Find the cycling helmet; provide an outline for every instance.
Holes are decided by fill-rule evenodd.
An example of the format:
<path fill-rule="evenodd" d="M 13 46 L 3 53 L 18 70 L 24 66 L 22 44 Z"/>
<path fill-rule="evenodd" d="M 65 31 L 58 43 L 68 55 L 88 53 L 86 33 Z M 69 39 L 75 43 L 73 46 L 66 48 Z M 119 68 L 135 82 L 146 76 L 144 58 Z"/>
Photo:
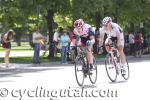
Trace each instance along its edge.
<path fill-rule="evenodd" d="M 106 25 L 110 22 L 112 22 L 112 18 L 110 17 L 105 17 L 102 22 L 103 25 Z"/>
<path fill-rule="evenodd" d="M 81 19 L 79 19 L 74 22 L 74 26 L 75 28 L 79 28 L 83 27 L 84 23 L 85 22 Z"/>

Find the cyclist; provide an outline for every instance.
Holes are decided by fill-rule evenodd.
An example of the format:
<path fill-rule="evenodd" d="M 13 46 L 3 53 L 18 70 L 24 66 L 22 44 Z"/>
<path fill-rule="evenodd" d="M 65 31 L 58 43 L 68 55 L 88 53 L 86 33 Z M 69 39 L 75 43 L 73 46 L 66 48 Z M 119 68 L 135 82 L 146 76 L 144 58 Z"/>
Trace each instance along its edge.
<path fill-rule="evenodd" d="M 93 55 L 92 51 L 93 45 L 95 42 L 94 35 L 94 31 L 92 29 L 91 25 L 90 25 L 86 23 L 83 23 L 85 22 L 81 19 L 79 19 L 75 21 L 74 24 L 74 28 L 73 32 L 74 34 L 73 39 L 74 43 L 72 44 L 76 45 L 74 44 L 78 42 L 77 46 L 78 45 L 79 45 L 83 48 L 87 48 L 86 51 L 88 63 L 89 66 L 87 67 L 91 69 L 93 68 Z"/>
<path fill-rule="evenodd" d="M 104 44 L 105 44 L 106 51 L 109 52 L 109 47 L 107 45 L 112 43 L 113 42 L 117 41 L 116 42 L 116 45 L 118 50 L 120 54 L 122 66 L 123 72 L 123 74 L 125 74 L 125 70 L 124 69 L 126 65 L 127 67 L 126 58 L 126 57 L 123 50 L 124 48 L 124 36 L 122 28 L 116 23 L 112 22 L 112 18 L 110 17 L 105 17 L 102 21 L 103 26 L 100 30 L 100 39 L 101 37 L 100 41 L 101 39 L 100 44 L 102 47 L 104 39 L 104 35 L 106 32 L 107 36 L 107 37 Z"/>

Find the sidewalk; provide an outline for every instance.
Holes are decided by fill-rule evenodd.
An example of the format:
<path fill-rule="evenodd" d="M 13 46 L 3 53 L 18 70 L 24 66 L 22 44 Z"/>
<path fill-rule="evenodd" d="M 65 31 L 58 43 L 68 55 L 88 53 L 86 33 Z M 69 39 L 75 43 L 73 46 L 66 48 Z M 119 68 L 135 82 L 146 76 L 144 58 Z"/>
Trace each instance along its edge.
<path fill-rule="evenodd" d="M 17 57 L 23 57 L 21 56 L 25 57 L 29 56 L 33 56 L 34 51 L 17 51 Z M 10 53 L 10 57 L 16 57 L 16 51 L 11 51 Z M 3 51 L 4 52 L 0 52 L 0 57 L 4 57 L 5 56 L 5 52 Z"/>
<path fill-rule="evenodd" d="M 55 67 L 60 66 L 58 67 L 62 66 L 65 67 L 74 65 L 72 64 L 68 64 L 62 65 L 61 66 L 60 61 L 56 61 L 56 62 L 45 63 L 37 64 L 19 64 L 13 63 L 9 65 L 13 68 L 19 68 L 23 67 L 21 68 L 26 67 Z M 141 61 L 146 58 L 146 59 L 150 61 L 150 54 L 148 55 L 144 55 L 140 58 L 137 58 L 133 56 L 127 56 L 128 61 L 134 60 Z M 103 64 L 105 60 L 105 58 L 98 58 L 97 61 L 98 64 Z M 3 62 L 2 64 L 1 62 L 0 66 L 4 66 Z"/>

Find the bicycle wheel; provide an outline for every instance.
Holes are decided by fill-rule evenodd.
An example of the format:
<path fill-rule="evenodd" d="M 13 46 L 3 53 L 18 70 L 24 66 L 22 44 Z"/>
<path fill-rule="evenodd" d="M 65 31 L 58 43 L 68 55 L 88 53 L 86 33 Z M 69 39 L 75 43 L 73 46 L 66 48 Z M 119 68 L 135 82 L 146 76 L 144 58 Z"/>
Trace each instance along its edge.
<path fill-rule="evenodd" d="M 82 86 L 84 82 L 85 77 L 84 76 L 84 72 L 83 68 L 85 65 L 82 58 L 78 58 L 78 56 L 75 61 L 75 72 L 76 80 L 79 86 Z"/>
<path fill-rule="evenodd" d="M 76 55 L 76 54 L 75 50 L 72 50 L 71 52 L 71 56 L 73 63 L 75 63 Z"/>
<path fill-rule="evenodd" d="M 105 66 L 107 74 L 109 78 L 112 82 L 115 82 L 117 78 L 117 72 L 116 65 L 114 59 L 110 56 L 112 55 L 108 54 L 105 59 Z"/>
<path fill-rule="evenodd" d="M 125 68 L 124 66 L 125 74 L 122 74 L 122 77 L 126 80 L 130 79 L 129 78 L 130 73 L 129 66 L 127 59 L 126 60 L 127 66 Z"/>
<path fill-rule="evenodd" d="M 95 83 L 97 79 L 97 63 L 95 57 L 93 57 L 93 68 L 91 69 L 90 70 L 89 78 L 92 84 L 96 84 Z"/>

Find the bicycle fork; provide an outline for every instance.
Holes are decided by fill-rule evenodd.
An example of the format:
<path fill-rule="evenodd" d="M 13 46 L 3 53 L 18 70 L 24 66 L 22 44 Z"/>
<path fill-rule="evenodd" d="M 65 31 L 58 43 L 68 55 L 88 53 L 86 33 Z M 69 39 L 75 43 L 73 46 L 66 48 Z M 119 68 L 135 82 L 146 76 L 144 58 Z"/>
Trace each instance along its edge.
<path fill-rule="evenodd" d="M 89 69 L 88 65 L 89 66 L 86 58 L 83 58 L 82 61 L 84 66 L 83 67 L 83 72 L 86 76 L 88 73 Z"/>
<path fill-rule="evenodd" d="M 114 66 L 118 75 L 119 75 L 120 70 L 119 65 L 120 67 L 120 62 L 118 57 L 116 57 L 113 53 L 109 53 L 112 55 L 109 55 L 113 58 L 111 59 Z"/>

